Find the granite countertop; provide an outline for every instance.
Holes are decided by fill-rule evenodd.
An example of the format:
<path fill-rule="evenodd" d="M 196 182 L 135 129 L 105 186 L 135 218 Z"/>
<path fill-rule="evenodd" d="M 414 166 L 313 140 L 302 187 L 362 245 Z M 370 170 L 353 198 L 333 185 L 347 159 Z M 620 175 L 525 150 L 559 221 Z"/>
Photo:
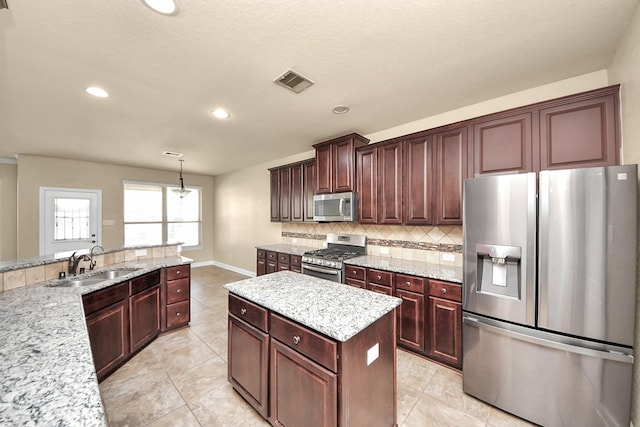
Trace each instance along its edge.
<path fill-rule="evenodd" d="M 282 271 L 223 285 L 230 292 L 246 299 L 341 342 L 345 342 L 402 303 L 401 299 L 289 271 Z"/>
<path fill-rule="evenodd" d="M 283 253 L 287 253 L 291 255 L 303 255 L 305 252 L 318 249 L 318 248 L 290 244 L 286 244 L 280 243 L 281 244 L 276 244 L 262 245 L 256 246 L 257 249 L 261 249 L 269 251 L 274 251 Z"/>
<path fill-rule="evenodd" d="M 346 260 L 345 264 L 377 269 L 412 275 L 422 277 L 447 281 L 457 283 L 462 283 L 463 272 L 461 267 L 436 264 L 429 263 L 421 261 L 413 261 L 387 257 L 367 255 Z"/>
<path fill-rule="evenodd" d="M 103 269 L 130 268 L 140 268 L 136 271 L 116 279 L 76 288 L 51 287 L 45 282 L 11 290 L 0 293 L 0 336 L 0 378 L 0 425 L 63 425 L 108 426 L 101 398 L 90 346 L 81 296 L 94 291 L 159 268 L 190 263 L 190 259 L 177 256 L 125 263 L 109 266 Z"/>

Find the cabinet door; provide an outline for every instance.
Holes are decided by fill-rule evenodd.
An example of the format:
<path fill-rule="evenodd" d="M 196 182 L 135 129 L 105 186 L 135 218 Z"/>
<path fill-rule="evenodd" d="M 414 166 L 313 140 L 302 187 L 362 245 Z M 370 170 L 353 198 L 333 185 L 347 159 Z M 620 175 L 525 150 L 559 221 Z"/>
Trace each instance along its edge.
<path fill-rule="evenodd" d="M 385 224 L 398 224 L 402 223 L 402 161 L 403 157 L 401 141 L 392 144 L 388 144 L 377 148 L 378 152 L 378 190 L 380 194 L 378 201 L 378 223 Z"/>
<path fill-rule="evenodd" d="M 318 194 L 332 192 L 332 175 L 331 171 L 332 167 L 332 152 L 330 143 L 316 147 L 315 172 L 316 189 L 315 193 Z"/>
<path fill-rule="evenodd" d="M 122 363 L 126 360 L 130 352 L 129 331 L 128 325 L 129 321 L 128 301 L 124 300 L 96 312 L 86 318 L 87 328 L 97 376 L 99 381 L 103 379 L 117 368 Z"/>
<path fill-rule="evenodd" d="M 474 164 L 474 176 L 486 174 L 524 172 L 534 172 L 534 155 L 532 143 L 532 113 L 528 112 L 523 114 L 488 121 L 476 124 L 473 128 Z"/>
<path fill-rule="evenodd" d="M 280 221 L 286 222 L 291 221 L 291 167 L 286 167 L 279 170 L 280 200 Z"/>
<path fill-rule="evenodd" d="M 358 175 L 357 184 L 358 210 L 358 223 L 377 223 L 377 150 L 371 146 L 363 149 L 358 149 L 356 153 L 356 159 Z"/>
<path fill-rule="evenodd" d="M 462 225 L 462 196 L 463 182 L 467 175 L 467 141 L 468 127 L 462 127 L 437 134 L 436 140 L 437 162 L 437 185 L 436 223 L 443 225 Z"/>
<path fill-rule="evenodd" d="M 436 297 L 430 296 L 429 299 L 430 326 L 429 324 L 430 335 L 429 356 L 452 365 L 456 367 L 460 368 L 462 364 L 461 354 L 462 316 L 462 309 L 460 303 Z"/>
<path fill-rule="evenodd" d="M 352 138 L 347 138 L 349 139 L 332 144 L 333 178 L 333 192 L 347 192 L 355 190 L 354 179 L 354 144 Z"/>
<path fill-rule="evenodd" d="M 313 197 L 316 185 L 315 182 L 315 160 L 311 160 L 303 163 L 303 189 L 304 187 L 303 196 L 303 221 L 312 222 L 314 213 Z"/>
<path fill-rule="evenodd" d="M 228 328 L 228 378 L 234 389 L 261 414 L 264 418 L 268 418 L 268 348 L 269 342 L 267 334 L 248 324 L 229 315 Z"/>
<path fill-rule="evenodd" d="M 425 317 L 425 312 L 424 295 L 399 289 L 396 289 L 396 296 L 402 299 L 402 304 L 396 309 L 397 317 L 397 338 L 398 344 L 423 353 L 425 349 L 425 327 L 424 323 Z"/>
<path fill-rule="evenodd" d="M 427 225 L 432 224 L 433 218 L 433 208 L 435 205 L 433 198 L 433 191 L 434 185 L 433 178 L 435 175 L 433 153 L 433 135 L 405 141 L 405 150 L 404 155 L 405 161 L 403 169 L 404 173 L 404 181 L 403 185 L 404 197 L 404 223 L 415 225 Z"/>
<path fill-rule="evenodd" d="M 304 191 L 303 186 L 303 169 L 302 164 L 296 164 L 291 167 L 291 195 L 290 199 L 291 213 L 291 221 L 300 222 L 304 220 L 303 213 L 303 195 Z"/>
<path fill-rule="evenodd" d="M 540 110 L 540 170 L 568 168 L 606 166 L 618 164 L 619 158 L 617 96 L 613 94 Z"/>
<path fill-rule="evenodd" d="M 337 375 L 306 357 L 274 339 L 271 339 L 270 386 L 270 422 L 276 426 L 313 426 L 324 427 L 337 426 L 338 417 L 337 408 Z"/>
<path fill-rule="evenodd" d="M 279 183 L 280 181 L 280 175 L 279 170 L 270 170 L 270 201 L 271 205 L 270 210 L 270 218 L 271 222 L 276 222 L 280 221 L 280 187 Z"/>
<path fill-rule="evenodd" d="M 160 287 L 156 286 L 147 290 L 130 297 L 130 326 L 131 352 L 135 352 L 159 335 L 160 329 Z"/>

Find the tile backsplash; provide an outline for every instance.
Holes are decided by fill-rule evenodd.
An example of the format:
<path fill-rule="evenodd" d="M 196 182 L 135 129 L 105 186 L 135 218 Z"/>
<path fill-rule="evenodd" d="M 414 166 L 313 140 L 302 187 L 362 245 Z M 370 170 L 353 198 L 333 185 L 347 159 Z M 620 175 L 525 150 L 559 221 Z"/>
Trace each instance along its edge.
<path fill-rule="evenodd" d="M 462 266 L 462 245 L 463 239 L 462 226 L 419 226 L 385 225 L 350 223 L 282 223 L 282 243 L 294 244 L 319 248 L 322 247 L 328 233 L 367 235 L 367 254 L 434 263 Z"/>

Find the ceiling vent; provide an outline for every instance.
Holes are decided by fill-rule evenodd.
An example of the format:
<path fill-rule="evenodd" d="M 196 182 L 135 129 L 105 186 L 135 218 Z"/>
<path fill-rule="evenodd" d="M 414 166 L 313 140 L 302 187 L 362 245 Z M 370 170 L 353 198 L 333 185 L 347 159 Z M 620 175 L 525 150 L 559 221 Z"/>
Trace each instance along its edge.
<path fill-rule="evenodd" d="M 183 155 L 183 153 L 172 152 L 170 151 L 166 151 L 161 154 L 171 157 L 182 157 Z"/>
<path fill-rule="evenodd" d="M 291 90 L 295 92 L 295 93 L 299 93 L 310 86 L 314 84 L 314 82 L 307 78 L 289 69 L 275 80 L 274 79 L 274 83 L 278 84 Z"/>

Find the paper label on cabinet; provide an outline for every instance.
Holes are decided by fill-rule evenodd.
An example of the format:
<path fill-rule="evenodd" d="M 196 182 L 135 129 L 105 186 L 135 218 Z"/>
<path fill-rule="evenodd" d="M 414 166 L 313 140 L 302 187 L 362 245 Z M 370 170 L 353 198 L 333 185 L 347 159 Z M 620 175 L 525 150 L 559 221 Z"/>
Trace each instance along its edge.
<path fill-rule="evenodd" d="M 379 343 L 376 343 L 375 345 L 370 348 L 367 352 L 367 366 L 368 366 L 376 360 L 379 356 Z"/>

